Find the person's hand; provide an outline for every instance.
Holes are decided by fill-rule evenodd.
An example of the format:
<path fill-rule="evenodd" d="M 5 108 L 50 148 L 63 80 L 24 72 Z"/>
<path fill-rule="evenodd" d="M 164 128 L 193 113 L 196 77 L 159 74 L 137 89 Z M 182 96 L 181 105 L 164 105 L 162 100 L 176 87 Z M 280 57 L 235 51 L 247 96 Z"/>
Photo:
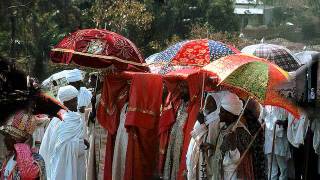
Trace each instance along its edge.
<path fill-rule="evenodd" d="M 205 121 L 203 112 L 202 111 L 198 113 L 197 118 L 198 122 L 201 124 L 203 124 Z"/>
<path fill-rule="evenodd" d="M 84 113 L 85 111 L 85 106 L 81 106 L 80 108 L 79 106 L 79 111 L 80 113 Z"/>
<path fill-rule="evenodd" d="M 87 151 L 90 147 L 90 142 L 89 144 L 88 140 L 84 139 L 84 143 L 86 147 L 85 151 L 86 149 Z"/>
<path fill-rule="evenodd" d="M 277 120 L 276 123 L 276 124 L 285 128 L 288 126 L 288 121 Z"/>

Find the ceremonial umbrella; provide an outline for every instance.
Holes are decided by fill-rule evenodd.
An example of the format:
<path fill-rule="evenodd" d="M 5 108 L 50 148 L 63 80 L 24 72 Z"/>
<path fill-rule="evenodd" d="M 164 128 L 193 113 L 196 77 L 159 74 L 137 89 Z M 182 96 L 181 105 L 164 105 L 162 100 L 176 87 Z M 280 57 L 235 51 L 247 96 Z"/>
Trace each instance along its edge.
<path fill-rule="evenodd" d="M 240 51 L 234 47 L 220 42 L 207 39 L 199 39 L 195 40 L 188 40 L 177 43 L 171 46 L 165 50 L 149 57 L 146 61 L 150 68 L 155 73 L 165 74 L 172 71 L 181 69 L 198 68 L 203 66 L 215 60 L 228 55 L 233 54 L 239 53 Z"/>
<path fill-rule="evenodd" d="M 232 91 L 233 91 L 241 97 L 250 96 L 254 98 L 264 105 L 271 105 L 281 107 L 287 110 L 295 116 L 299 118 L 299 112 L 297 108 L 287 100 L 283 97 L 278 94 L 278 89 L 281 84 L 289 81 L 289 77 L 288 73 L 276 65 L 267 61 L 267 60 L 250 55 L 242 54 L 237 54 L 224 57 L 209 64 L 203 68 L 204 71 L 218 76 L 218 84 Z"/>
<path fill-rule="evenodd" d="M 231 55 L 220 59 L 211 63 L 203 68 L 204 71 L 218 75 L 218 84 L 226 87 L 230 90 L 241 96 L 244 94 L 250 95 L 246 102 L 243 109 L 245 109 L 251 97 L 255 98 L 262 104 L 267 105 L 271 105 L 281 107 L 287 110 L 295 116 L 299 118 L 299 110 L 292 104 L 284 98 L 278 95 L 277 88 L 280 84 L 289 80 L 289 76 L 287 72 L 283 70 L 275 64 L 271 63 L 266 60 L 249 55 L 241 54 Z M 238 167 L 240 163 L 243 159 L 257 136 L 259 131 L 261 131 L 264 123 L 253 137 L 249 145 L 242 155 L 237 166 Z M 234 126 L 233 125 L 232 131 L 236 130 L 238 122 L 239 122 L 244 110 L 243 110 Z M 274 152 L 274 142 L 273 140 L 272 151 L 272 155 Z M 274 127 L 274 137 L 275 133 L 276 127 Z M 271 167 L 272 170 L 272 164 Z"/>
<path fill-rule="evenodd" d="M 257 44 L 248 46 L 242 49 L 241 52 L 254 55 L 258 57 L 266 59 L 276 64 L 285 70 L 289 72 L 297 70 L 300 66 L 300 61 L 286 48 L 282 46 L 272 44 L 268 44 L 260 43 L 262 44 Z"/>
<path fill-rule="evenodd" d="M 144 59 L 143 57 L 137 48 L 131 41 L 124 37 L 116 33 L 107 30 L 93 29 L 85 29 L 74 32 L 67 36 L 54 47 L 51 51 L 50 56 L 52 61 L 56 63 L 63 63 L 68 64 L 72 62 L 81 66 L 96 68 L 106 68 L 112 65 L 121 70 L 147 71 L 148 69 L 144 63 Z"/>

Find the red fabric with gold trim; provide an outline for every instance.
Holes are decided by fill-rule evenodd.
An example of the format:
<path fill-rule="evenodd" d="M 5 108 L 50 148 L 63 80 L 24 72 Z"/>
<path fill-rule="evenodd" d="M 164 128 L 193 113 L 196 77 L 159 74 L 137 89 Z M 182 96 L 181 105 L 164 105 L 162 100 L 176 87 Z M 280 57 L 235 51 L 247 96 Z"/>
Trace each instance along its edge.
<path fill-rule="evenodd" d="M 126 102 L 128 98 L 128 92 L 129 86 L 127 81 L 127 77 L 120 73 L 116 73 L 112 74 L 107 74 L 104 78 L 104 82 L 102 90 L 101 99 L 100 103 L 97 109 L 97 118 L 102 127 L 106 129 L 108 132 L 105 157 L 104 180 L 112 180 L 112 165 L 114 149 L 114 145 L 116 137 L 116 134 L 120 120 L 120 113 L 121 109 Z"/>
<path fill-rule="evenodd" d="M 201 95 L 203 75 L 200 71 L 196 73 L 192 74 L 188 77 L 188 84 L 189 88 L 190 98 L 188 109 L 188 117 L 186 123 L 185 121 L 184 130 L 184 137 L 181 155 L 181 158 L 179 167 L 178 176 L 177 175 L 178 180 L 184 180 L 185 178 L 186 166 L 186 156 L 188 148 L 191 138 L 191 132 L 197 119 L 197 116 L 199 112 L 201 104 Z"/>
<path fill-rule="evenodd" d="M 130 92 L 130 96 L 127 115 L 125 124 L 128 134 L 128 143 L 126 155 L 126 161 L 124 179 L 129 180 L 135 179 L 136 180 L 153 179 L 157 173 L 158 153 L 159 143 L 158 128 L 160 112 L 160 108 L 162 101 L 162 92 L 163 84 L 161 75 L 152 74 L 134 73 L 132 77 Z"/>
<path fill-rule="evenodd" d="M 56 63 L 63 63 L 68 64 L 72 61 L 77 64 L 81 66 L 96 68 L 104 68 L 108 67 L 113 64 L 118 68 L 122 70 L 147 71 L 149 70 L 143 65 L 145 60 L 137 48 L 131 41 L 124 37 L 116 33 L 107 30 L 95 29 L 82 29 L 84 30 L 79 30 L 68 35 L 53 48 L 50 53 L 51 60 Z"/>

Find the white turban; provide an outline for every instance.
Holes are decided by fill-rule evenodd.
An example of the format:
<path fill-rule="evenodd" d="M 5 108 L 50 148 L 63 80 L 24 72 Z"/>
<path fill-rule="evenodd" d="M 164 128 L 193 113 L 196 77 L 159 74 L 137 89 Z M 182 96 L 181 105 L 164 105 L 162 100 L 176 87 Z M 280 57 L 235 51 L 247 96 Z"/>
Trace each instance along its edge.
<path fill-rule="evenodd" d="M 92 95 L 92 94 L 87 88 L 83 87 L 81 87 L 79 92 L 78 99 L 78 108 L 85 106 L 86 107 L 91 103 Z"/>
<path fill-rule="evenodd" d="M 65 75 L 68 82 L 69 83 L 83 80 L 83 76 L 80 70 L 78 69 L 72 69 L 74 70 L 70 70 L 66 72 L 66 75 Z"/>
<path fill-rule="evenodd" d="M 221 102 L 221 107 L 222 107 L 229 112 L 235 115 L 240 115 L 241 112 L 243 108 L 243 104 L 242 102 L 237 95 L 227 91 L 225 91 L 222 97 Z"/>
<path fill-rule="evenodd" d="M 68 101 L 78 96 L 78 90 L 74 87 L 70 85 L 66 85 L 68 86 L 60 87 L 58 91 L 58 96 L 57 94 L 59 101 L 63 103 L 63 102 Z"/>

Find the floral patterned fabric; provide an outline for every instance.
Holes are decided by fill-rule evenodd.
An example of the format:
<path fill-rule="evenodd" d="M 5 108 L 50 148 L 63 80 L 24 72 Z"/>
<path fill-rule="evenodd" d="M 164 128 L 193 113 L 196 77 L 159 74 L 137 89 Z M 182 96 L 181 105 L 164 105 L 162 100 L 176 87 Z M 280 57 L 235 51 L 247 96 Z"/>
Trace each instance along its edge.
<path fill-rule="evenodd" d="M 46 173 L 45 164 L 44 160 L 40 154 L 31 152 L 30 146 L 26 144 L 22 144 L 18 143 L 19 144 L 15 144 L 15 148 L 16 152 L 15 157 L 17 162 L 10 173 L 9 174 L 8 180 L 34 179 L 45 180 L 46 178 Z M 11 155 L 3 164 L 1 170 L 0 179 L 3 179 L 4 173 L 6 166 L 7 161 L 12 157 Z"/>
<path fill-rule="evenodd" d="M 171 46 L 165 50 L 159 53 L 152 55 L 146 59 L 146 61 L 152 73 L 166 74 L 176 70 L 201 67 L 213 61 L 225 56 L 232 54 L 240 53 L 240 51 L 233 47 L 220 42 L 206 39 L 198 39 L 196 40 L 189 40 L 183 41 Z"/>

